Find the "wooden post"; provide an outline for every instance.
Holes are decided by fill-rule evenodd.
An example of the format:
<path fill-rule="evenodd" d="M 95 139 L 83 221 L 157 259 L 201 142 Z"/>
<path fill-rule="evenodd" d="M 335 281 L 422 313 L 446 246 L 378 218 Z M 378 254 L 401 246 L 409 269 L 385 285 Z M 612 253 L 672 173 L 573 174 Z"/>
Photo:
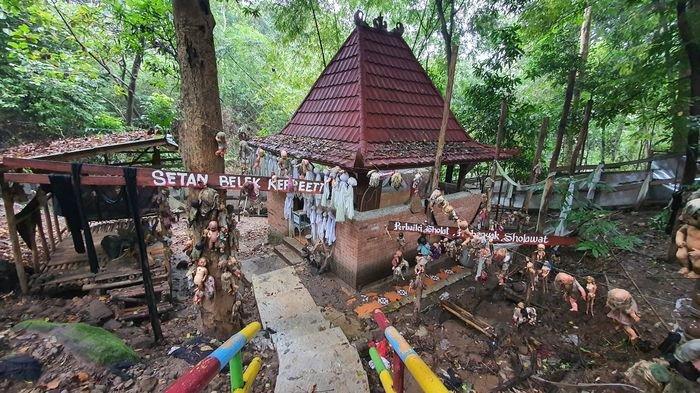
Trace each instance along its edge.
<path fill-rule="evenodd" d="M 458 192 L 462 191 L 462 189 L 464 185 L 464 181 L 469 167 L 464 163 L 460 163 L 459 166 L 458 176 L 457 183 L 457 190 Z"/>
<path fill-rule="evenodd" d="M 588 133 L 589 124 L 591 116 L 593 100 L 589 99 L 586 104 L 584 111 L 584 115 L 580 131 L 577 142 L 571 155 L 569 170 L 569 175 L 574 175 L 576 170 L 578 159 L 583 147 L 583 145 L 587 137 Z"/>
<path fill-rule="evenodd" d="M 43 224 L 41 220 L 42 219 L 40 219 L 37 224 L 37 229 L 42 246 L 44 253 L 45 260 L 47 264 L 50 259 L 50 252 L 48 243 L 46 237 L 46 235 L 43 229 Z"/>
<path fill-rule="evenodd" d="M 533 165 L 531 175 L 529 181 L 530 185 L 534 184 L 537 180 L 537 167 L 540 163 L 541 158 L 544 145 L 546 138 L 549 125 L 549 117 L 545 117 L 542 122 L 540 129 L 535 155 L 533 159 Z M 524 202 L 522 207 L 523 211 L 528 211 L 531 198 L 533 194 L 533 190 L 528 190 L 526 194 Z"/>
<path fill-rule="evenodd" d="M 26 275 L 22 261 L 22 257 L 16 225 L 15 216 L 13 207 L 14 203 L 8 184 L 2 180 L 2 196 L 5 209 L 6 218 L 8 229 L 8 233 L 11 241 L 15 268 L 22 293 L 26 295 L 29 291 Z"/>
<path fill-rule="evenodd" d="M 35 228 L 33 232 L 30 236 L 30 240 L 29 245 L 31 250 L 32 258 L 32 265 L 34 269 L 35 274 L 36 273 L 40 272 L 40 267 L 39 254 L 37 245 L 36 240 L 36 230 Z"/>
<path fill-rule="evenodd" d="M 53 232 L 53 225 L 50 214 L 47 201 L 47 195 L 43 190 L 39 189 L 37 194 L 39 199 L 40 204 L 43 211 L 44 219 L 46 223 L 48 231 L 49 239 L 51 246 L 51 251 L 55 251 L 56 247 L 56 240 L 55 236 Z"/>
<path fill-rule="evenodd" d="M 537 232 L 543 232 L 546 218 L 551 197 L 555 174 L 559 157 L 561 151 L 563 138 L 566 128 L 568 120 L 576 77 L 576 69 L 572 69 L 568 75 L 563 108 L 558 126 L 555 146 L 550 161 L 548 175 L 544 188 L 539 210 L 537 225 Z"/>
<path fill-rule="evenodd" d="M 444 148 L 446 130 L 449 120 L 451 112 L 450 109 L 450 105 L 452 94 L 457 57 L 458 46 L 453 44 L 451 47 L 451 56 L 448 71 L 448 77 L 444 101 L 442 119 L 439 135 L 436 154 L 435 163 L 433 170 L 433 176 L 431 186 L 428 190 L 429 193 L 439 185 L 439 178 L 443 152 Z"/>
<path fill-rule="evenodd" d="M 56 212 L 56 208 L 54 204 L 54 201 L 52 199 L 52 205 L 51 210 L 54 223 L 56 229 L 56 233 L 57 237 L 59 243 L 62 242 L 62 232 L 59 221 L 58 216 Z"/>

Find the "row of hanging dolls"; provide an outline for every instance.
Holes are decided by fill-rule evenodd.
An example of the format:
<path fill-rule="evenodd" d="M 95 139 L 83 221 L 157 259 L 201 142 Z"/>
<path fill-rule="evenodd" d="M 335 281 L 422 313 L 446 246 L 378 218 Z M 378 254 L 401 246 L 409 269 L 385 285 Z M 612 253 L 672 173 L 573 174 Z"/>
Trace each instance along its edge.
<path fill-rule="evenodd" d="M 303 159 L 290 158 L 285 150 L 280 150 L 280 156 L 276 157 L 259 148 L 248 155 L 248 161 L 252 163 L 251 168 L 254 175 L 296 179 L 320 182 L 324 183 L 322 194 L 304 194 L 293 191 L 287 192 L 285 199 L 283 215 L 285 219 L 290 220 L 292 216 L 294 197 L 297 196 L 303 200 L 303 210 L 309 219 L 312 239 L 315 241 L 322 240 L 329 246 L 336 241 L 335 228 L 336 223 L 354 219 L 354 188 L 357 184 L 357 180 L 339 167 L 327 168 L 312 164 L 309 160 Z"/>

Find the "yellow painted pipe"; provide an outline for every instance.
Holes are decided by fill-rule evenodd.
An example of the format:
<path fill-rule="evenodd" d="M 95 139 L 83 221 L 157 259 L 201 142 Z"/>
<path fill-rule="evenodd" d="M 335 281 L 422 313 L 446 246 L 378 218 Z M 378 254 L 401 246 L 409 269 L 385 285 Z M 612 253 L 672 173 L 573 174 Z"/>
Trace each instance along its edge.
<path fill-rule="evenodd" d="M 246 337 L 247 341 L 250 341 L 255 335 L 262 327 L 261 323 L 257 321 L 254 321 L 249 324 L 243 328 L 240 332 Z"/>
<path fill-rule="evenodd" d="M 416 381 L 424 392 L 433 393 L 449 393 L 449 390 L 445 387 L 440 379 L 425 363 L 416 353 L 410 345 L 398 331 L 395 327 L 390 326 L 385 329 L 384 333 L 390 345 L 399 356 Z"/>
<path fill-rule="evenodd" d="M 385 393 L 396 393 L 396 392 L 393 388 L 393 381 L 391 373 L 387 370 L 385 369 L 380 372 L 379 377 L 380 377 L 380 381 L 384 389 Z"/>
<path fill-rule="evenodd" d="M 433 372 L 418 355 L 414 353 L 409 355 L 404 361 L 406 367 L 424 392 L 437 393 L 449 393 L 449 391 L 443 384 L 439 377 L 435 374 Z"/>
<path fill-rule="evenodd" d="M 233 393 L 248 393 L 252 391 L 253 384 L 260 370 L 262 365 L 262 361 L 260 357 L 255 357 L 250 363 L 246 369 L 243 374 L 243 378 L 245 382 L 244 387 L 233 390 Z"/>

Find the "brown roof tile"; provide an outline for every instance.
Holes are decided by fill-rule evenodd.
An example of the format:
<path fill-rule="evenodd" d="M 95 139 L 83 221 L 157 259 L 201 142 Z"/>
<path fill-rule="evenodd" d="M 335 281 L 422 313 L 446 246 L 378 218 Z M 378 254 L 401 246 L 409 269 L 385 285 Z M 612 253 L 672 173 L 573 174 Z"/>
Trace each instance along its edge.
<path fill-rule="evenodd" d="M 280 134 L 254 140 L 252 143 L 272 151 L 287 150 L 291 155 L 346 168 L 381 168 L 426 166 L 433 163 L 442 116 L 443 104 L 442 97 L 399 33 L 381 28 L 371 28 L 361 21 L 349 36 L 313 86 L 305 99 Z M 451 114 L 448 124 L 443 163 L 493 160 L 496 148 L 474 141 Z M 507 158 L 517 153 L 511 150 L 501 151 L 500 158 Z"/>

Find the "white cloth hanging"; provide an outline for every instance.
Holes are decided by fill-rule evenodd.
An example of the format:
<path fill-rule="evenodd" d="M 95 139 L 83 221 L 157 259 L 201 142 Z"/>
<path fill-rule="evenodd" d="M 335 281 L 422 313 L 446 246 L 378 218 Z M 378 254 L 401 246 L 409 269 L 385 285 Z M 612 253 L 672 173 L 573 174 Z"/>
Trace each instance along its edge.
<path fill-rule="evenodd" d="M 350 176 L 346 173 L 341 174 L 336 183 L 338 185 L 334 187 L 333 198 L 333 206 L 336 211 L 336 222 L 344 222 L 347 214 L 347 210 L 345 206 L 345 198 L 347 194 L 347 189 L 350 188 L 348 182 Z"/>
<path fill-rule="evenodd" d="M 322 211 L 320 211 L 317 215 L 316 220 L 318 221 L 316 222 L 317 228 L 317 234 L 320 240 L 325 238 L 325 231 L 327 220 L 327 213 Z"/>
<path fill-rule="evenodd" d="M 325 233 L 326 244 L 330 246 L 336 241 L 335 232 L 336 219 L 333 212 L 329 211 L 326 222 Z"/>
<path fill-rule="evenodd" d="M 332 181 L 335 175 L 327 169 L 324 173 L 324 185 L 321 202 L 321 206 L 326 207 L 331 207 L 331 199 Z"/>
<path fill-rule="evenodd" d="M 312 240 L 316 241 L 317 235 L 317 227 L 315 223 L 316 221 L 317 210 L 312 208 L 308 215 L 310 223 L 310 228 Z"/>
<path fill-rule="evenodd" d="M 287 220 L 291 219 L 292 214 L 293 202 L 294 193 L 287 193 L 286 195 L 284 207 L 284 218 Z"/>
<path fill-rule="evenodd" d="M 314 203 L 315 199 L 313 194 L 307 194 L 309 193 L 303 195 L 304 204 L 303 208 L 305 213 L 310 217 L 311 213 L 314 209 Z M 314 175 L 311 171 L 307 171 L 306 175 L 305 176 L 305 180 L 309 181 L 313 181 L 314 179 Z"/>
<path fill-rule="evenodd" d="M 316 166 L 314 168 L 314 181 L 318 182 L 322 182 L 322 176 L 320 167 Z M 317 206 L 321 206 L 322 194 L 315 194 L 314 197 L 314 205 Z"/>

